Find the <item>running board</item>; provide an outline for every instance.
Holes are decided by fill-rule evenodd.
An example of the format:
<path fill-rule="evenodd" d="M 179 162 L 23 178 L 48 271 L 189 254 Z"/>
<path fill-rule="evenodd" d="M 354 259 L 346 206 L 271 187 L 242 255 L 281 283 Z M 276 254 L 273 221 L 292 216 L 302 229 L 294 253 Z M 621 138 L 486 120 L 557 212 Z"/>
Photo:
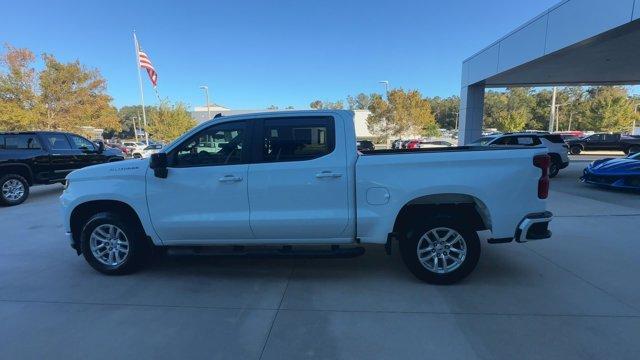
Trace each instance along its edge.
<path fill-rule="evenodd" d="M 235 257 L 260 258 L 309 258 L 313 259 L 336 258 L 353 258 L 363 255 L 366 250 L 362 247 L 354 247 L 342 248 L 337 245 L 333 245 L 328 249 L 310 248 L 303 246 L 296 249 L 291 246 L 273 247 L 254 247 L 256 248 L 241 246 L 202 246 L 192 247 L 182 246 L 168 247 L 166 252 L 170 255 L 191 256 Z"/>

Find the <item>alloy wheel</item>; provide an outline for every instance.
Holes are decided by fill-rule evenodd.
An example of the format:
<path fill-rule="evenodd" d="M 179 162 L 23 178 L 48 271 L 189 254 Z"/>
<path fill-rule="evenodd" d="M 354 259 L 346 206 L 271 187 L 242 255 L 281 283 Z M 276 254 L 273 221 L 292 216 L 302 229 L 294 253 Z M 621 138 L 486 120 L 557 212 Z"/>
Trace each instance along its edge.
<path fill-rule="evenodd" d="M 128 257 L 130 248 L 128 239 L 124 232 L 117 226 L 110 224 L 102 224 L 94 229 L 90 236 L 90 248 L 93 255 L 100 263 L 107 265 L 117 267 L 123 264 Z"/>
<path fill-rule="evenodd" d="M 467 245 L 465 240 L 456 230 L 445 227 L 439 227 L 427 231 L 420 239 L 416 249 L 419 262 L 428 270 L 435 273 L 443 274 L 452 272 L 461 266 L 466 258 L 467 250 Z"/>
<path fill-rule="evenodd" d="M 6 200 L 11 201 L 16 201 L 23 197 L 25 193 L 25 188 L 24 184 L 20 181 L 16 179 L 9 179 L 3 184 L 1 189 L 2 195 Z"/>

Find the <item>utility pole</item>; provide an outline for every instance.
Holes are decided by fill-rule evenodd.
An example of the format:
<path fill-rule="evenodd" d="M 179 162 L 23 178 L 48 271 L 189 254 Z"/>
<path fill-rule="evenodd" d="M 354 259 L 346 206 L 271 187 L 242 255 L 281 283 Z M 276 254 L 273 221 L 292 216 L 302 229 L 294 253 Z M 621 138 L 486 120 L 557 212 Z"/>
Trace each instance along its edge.
<path fill-rule="evenodd" d="M 385 89 L 385 94 L 389 95 L 388 94 L 389 88 L 389 81 L 385 80 L 381 81 L 379 81 L 380 84 L 384 84 L 383 85 Z"/>
<path fill-rule="evenodd" d="M 554 125 L 556 109 L 556 102 L 557 88 L 553 86 L 553 90 L 551 104 L 551 111 L 549 125 L 549 132 L 553 132 L 554 130 Z"/>

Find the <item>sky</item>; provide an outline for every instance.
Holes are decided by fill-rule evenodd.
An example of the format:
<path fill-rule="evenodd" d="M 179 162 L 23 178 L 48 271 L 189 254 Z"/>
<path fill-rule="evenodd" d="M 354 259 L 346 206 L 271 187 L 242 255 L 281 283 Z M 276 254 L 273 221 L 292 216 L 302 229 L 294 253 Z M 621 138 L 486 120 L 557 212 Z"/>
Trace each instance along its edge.
<path fill-rule="evenodd" d="M 204 106 L 205 100 L 201 85 L 210 87 L 210 101 L 234 109 L 262 109 L 269 106 L 307 108 L 313 100 L 337 101 L 358 93 L 383 92 L 381 80 L 388 80 L 391 88 L 417 89 L 427 96 L 449 96 L 459 94 L 462 61 L 555 4 L 558 0 L 406 0 L 385 1 L 315 0 L 157 1 L 58 1 L 0 0 L 3 15 L 0 27 L 0 43 L 30 49 L 36 54 L 49 53 L 64 61 L 78 60 L 89 68 L 97 68 L 108 81 L 108 91 L 117 106 L 139 104 L 139 90 L 132 33 L 135 29 L 142 47 L 150 57 L 158 73 L 158 91 L 161 97 L 190 106 Z M 157 104 L 149 79 L 143 71 L 144 92 L 147 104 Z"/>

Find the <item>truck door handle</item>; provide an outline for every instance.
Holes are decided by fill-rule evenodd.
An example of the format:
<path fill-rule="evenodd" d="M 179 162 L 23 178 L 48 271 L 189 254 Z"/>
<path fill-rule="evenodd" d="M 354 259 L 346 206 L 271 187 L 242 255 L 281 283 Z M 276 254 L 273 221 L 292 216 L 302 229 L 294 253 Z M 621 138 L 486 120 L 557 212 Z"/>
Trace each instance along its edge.
<path fill-rule="evenodd" d="M 233 175 L 226 175 L 218 179 L 221 182 L 237 182 L 242 181 L 242 177 L 238 177 Z"/>
<path fill-rule="evenodd" d="M 339 173 L 334 173 L 330 171 L 323 171 L 321 172 L 316 174 L 316 178 L 339 178 L 343 175 Z"/>

